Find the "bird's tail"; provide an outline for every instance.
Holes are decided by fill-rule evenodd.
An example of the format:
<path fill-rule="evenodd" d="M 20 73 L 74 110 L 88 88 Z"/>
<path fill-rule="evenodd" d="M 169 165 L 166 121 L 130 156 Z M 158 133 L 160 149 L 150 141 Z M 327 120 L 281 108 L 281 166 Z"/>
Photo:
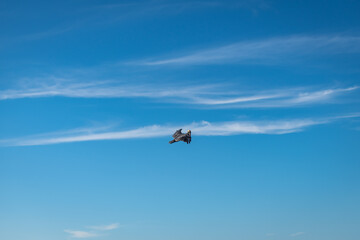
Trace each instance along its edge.
<path fill-rule="evenodd" d="M 174 140 L 169 141 L 169 144 L 171 144 L 175 142 L 175 138 Z"/>

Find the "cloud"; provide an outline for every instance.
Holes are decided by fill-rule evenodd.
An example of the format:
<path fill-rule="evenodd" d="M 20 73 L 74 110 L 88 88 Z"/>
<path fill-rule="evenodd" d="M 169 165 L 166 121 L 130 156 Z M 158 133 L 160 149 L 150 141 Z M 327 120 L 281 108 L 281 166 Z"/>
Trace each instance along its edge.
<path fill-rule="evenodd" d="M 78 98 L 137 98 L 141 97 L 146 98 L 186 98 L 192 95 L 210 94 L 214 92 L 215 86 L 213 85 L 202 85 L 187 87 L 178 87 L 174 86 L 170 87 L 164 84 L 160 85 L 142 84 L 129 84 L 119 81 L 98 81 L 80 82 L 57 78 L 51 78 L 47 81 L 42 79 L 38 81 L 34 79 L 35 84 L 30 85 L 26 85 L 18 89 L 11 89 L 0 91 L 0 100 L 16 99 L 21 98 L 30 98 L 51 97 L 58 96 Z"/>
<path fill-rule="evenodd" d="M 265 40 L 243 41 L 223 46 L 191 52 L 186 54 L 180 54 L 178 56 L 160 59 L 140 61 L 134 64 L 153 66 L 166 65 L 192 65 L 215 64 L 237 63 L 246 64 L 274 64 L 287 62 L 291 59 L 301 56 L 320 54 L 360 53 L 360 36 L 288 36 L 286 37 L 270 38 Z"/>
<path fill-rule="evenodd" d="M 47 81 L 43 79 L 34 79 L 33 83 L 21 86 L 16 89 L 9 89 L 0 91 L 0 100 L 5 100 L 27 98 L 63 97 L 78 98 L 146 98 L 161 101 L 161 103 L 168 103 L 199 106 L 203 106 L 209 108 L 266 108 L 302 106 L 323 103 L 329 103 L 338 96 L 351 93 L 359 88 L 358 86 L 343 88 L 330 88 L 316 89 L 308 87 L 294 88 L 286 88 L 269 90 L 245 91 L 240 89 L 235 86 L 231 86 L 224 84 L 214 84 L 178 86 L 174 85 L 156 84 L 130 84 L 119 81 L 96 81 L 82 82 L 52 77 Z"/>
<path fill-rule="evenodd" d="M 60 24 L 51 28 L 40 31 L 13 37 L 7 39 L 7 41 L 12 43 L 16 42 L 40 40 L 45 38 L 52 37 L 68 33 L 80 29 L 96 29 L 104 26 L 127 22 L 134 20 L 145 20 L 152 17 L 164 17 L 183 13 L 215 8 L 231 9 L 238 8 L 248 9 L 254 12 L 269 8 L 269 4 L 261 0 L 227 2 L 219 1 L 209 1 L 128 1 L 117 3 L 86 4 L 85 6 L 72 6 L 72 8 L 67 10 L 74 14 L 70 25 L 66 22 L 60 22 Z M 0 16 L 5 14 L 0 12 Z"/>
<path fill-rule="evenodd" d="M 288 107 L 303 106 L 324 103 L 329 103 L 339 95 L 354 91 L 359 88 L 355 85 L 354 87 L 342 88 L 331 88 L 319 90 L 310 90 L 302 88 L 294 89 L 289 89 L 269 90 L 244 96 L 226 97 L 227 98 L 214 96 L 211 98 L 206 98 L 196 97 L 192 98 L 191 104 L 206 105 L 218 108 L 273 108 Z"/>
<path fill-rule="evenodd" d="M 297 237 L 305 234 L 305 232 L 298 232 L 296 233 L 291 234 L 288 236 L 293 237 Z"/>
<path fill-rule="evenodd" d="M 19 37 L 15 40 L 22 41 L 27 41 L 36 40 L 49 37 L 60 35 L 64 33 L 66 33 L 76 28 L 76 26 L 74 23 L 72 26 L 64 27 L 60 27 L 44 31 L 21 36 L 22 37 Z"/>
<path fill-rule="evenodd" d="M 93 226 L 89 226 L 88 228 L 96 230 L 103 231 L 113 230 L 119 228 L 119 224 L 118 223 L 114 223 L 109 225 Z"/>
<path fill-rule="evenodd" d="M 63 231 L 70 234 L 70 237 L 75 238 L 86 238 L 97 237 L 98 235 L 96 233 L 83 231 L 66 230 Z"/>
<path fill-rule="evenodd" d="M 79 142 L 107 140 L 134 139 L 169 137 L 173 134 L 174 130 L 181 128 L 186 129 L 191 129 L 194 136 L 225 136 L 245 134 L 284 134 L 302 131 L 306 128 L 312 126 L 329 123 L 341 119 L 359 117 L 358 113 L 353 115 L 333 117 L 334 118 L 318 119 L 298 119 L 288 120 L 266 121 L 238 121 L 218 122 L 212 123 L 205 121 L 182 125 L 154 125 L 141 127 L 129 130 L 115 131 L 96 132 L 96 130 L 86 133 L 77 133 L 74 131 L 68 131 L 65 133 L 57 132 L 53 134 L 37 135 L 13 139 L 5 139 L 0 141 L 0 144 L 4 146 L 25 146 L 44 145 Z"/>
<path fill-rule="evenodd" d="M 304 103 L 317 101 L 327 99 L 332 95 L 338 94 L 340 93 L 352 91 L 358 89 L 358 87 L 356 86 L 354 87 L 345 88 L 341 89 L 342 88 L 334 89 L 329 89 L 312 92 L 308 93 L 308 92 L 298 94 L 298 96 L 297 96 L 290 101 L 290 103 Z"/>
<path fill-rule="evenodd" d="M 95 231 L 88 231 L 68 230 L 64 230 L 64 232 L 69 233 L 71 238 L 87 238 L 96 237 L 100 236 L 99 231 L 106 231 L 113 230 L 119 228 L 119 224 L 118 223 L 115 223 L 107 225 L 94 226 L 86 227 L 92 229 Z M 75 131 L 68 131 L 67 133 L 73 132 L 77 132 Z"/>

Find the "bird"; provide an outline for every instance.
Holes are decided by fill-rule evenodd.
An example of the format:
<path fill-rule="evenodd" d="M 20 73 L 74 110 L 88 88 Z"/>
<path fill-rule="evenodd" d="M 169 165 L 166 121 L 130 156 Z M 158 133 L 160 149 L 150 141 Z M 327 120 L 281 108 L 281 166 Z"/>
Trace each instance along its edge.
<path fill-rule="evenodd" d="M 186 142 L 188 145 L 191 141 L 191 130 L 188 130 L 187 133 L 181 133 L 182 129 L 180 129 L 176 131 L 172 136 L 174 139 L 168 142 L 170 143 L 170 144 L 181 141 Z"/>

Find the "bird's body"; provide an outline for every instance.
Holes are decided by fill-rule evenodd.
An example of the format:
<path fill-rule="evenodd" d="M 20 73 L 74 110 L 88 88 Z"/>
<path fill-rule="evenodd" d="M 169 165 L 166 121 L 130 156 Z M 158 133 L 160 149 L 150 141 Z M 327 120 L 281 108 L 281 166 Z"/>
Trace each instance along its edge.
<path fill-rule="evenodd" d="M 176 131 L 173 135 L 173 137 L 174 139 L 168 142 L 171 144 L 175 142 L 177 142 L 182 141 L 187 143 L 188 145 L 191 141 L 191 132 L 189 129 L 187 133 L 182 133 L 181 130 L 183 129 L 180 129 Z"/>

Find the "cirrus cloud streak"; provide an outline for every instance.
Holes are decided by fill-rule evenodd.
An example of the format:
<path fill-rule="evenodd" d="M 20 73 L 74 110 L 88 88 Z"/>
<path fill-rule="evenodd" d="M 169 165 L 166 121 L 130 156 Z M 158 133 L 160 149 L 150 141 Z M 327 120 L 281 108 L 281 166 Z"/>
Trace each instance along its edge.
<path fill-rule="evenodd" d="M 288 120 L 266 121 L 238 121 L 218 122 L 212 123 L 205 121 L 182 125 L 152 125 L 129 130 L 119 131 L 94 132 L 82 133 L 78 133 L 75 131 L 67 131 L 64 133 L 58 132 L 54 134 L 38 135 L 14 139 L 9 139 L 1 140 L 0 144 L 4 146 L 25 146 L 44 145 L 91 141 L 110 140 L 133 139 L 156 138 L 162 137 L 171 136 L 174 130 L 181 128 L 192 130 L 194 136 L 225 136 L 245 134 L 284 134 L 302 131 L 308 127 L 317 125 L 330 123 L 337 120 L 349 118 L 359 117 L 358 113 L 352 115 L 318 119 L 298 119 Z"/>
<path fill-rule="evenodd" d="M 273 108 L 303 106 L 315 104 L 334 103 L 334 100 L 341 95 L 349 94 L 360 88 L 357 86 L 342 88 L 327 88 L 317 89 L 313 87 L 304 87 L 261 90 L 244 90 L 235 86 L 229 86 L 225 84 L 214 84 L 183 86 L 172 86 L 156 84 L 129 84 L 118 81 L 98 81 L 82 82 L 70 80 L 54 78 L 50 78 L 48 82 L 42 79 L 35 84 L 26 85 L 15 89 L 0 90 L 0 100 L 5 100 L 29 98 L 63 97 L 74 98 L 139 98 L 150 99 L 162 103 L 169 103 L 186 105 L 201 106 L 209 108 Z"/>
<path fill-rule="evenodd" d="M 334 35 L 316 36 L 306 35 L 304 36 L 289 36 L 265 39 L 260 40 L 244 41 L 218 47 L 211 48 L 183 54 L 179 54 L 179 56 L 150 60 L 144 60 L 132 63 L 135 64 L 152 66 L 169 65 L 194 65 L 217 64 L 239 63 L 242 64 L 276 64 L 289 62 L 290 59 L 295 59 L 301 56 L 310 56 L 336 54 L 348 54 L 360 52 L 360 36 L 338 36 Z"/>
<path fill-rule="evenodd" d="M 97 234 L 92 232 L 82 231 L 69 230 L 65 230 L 63 231 L 71 235 L 70 236 L 70 237 L 75 238 L 87 238 L 96 237 L 99 235 Z"/>

